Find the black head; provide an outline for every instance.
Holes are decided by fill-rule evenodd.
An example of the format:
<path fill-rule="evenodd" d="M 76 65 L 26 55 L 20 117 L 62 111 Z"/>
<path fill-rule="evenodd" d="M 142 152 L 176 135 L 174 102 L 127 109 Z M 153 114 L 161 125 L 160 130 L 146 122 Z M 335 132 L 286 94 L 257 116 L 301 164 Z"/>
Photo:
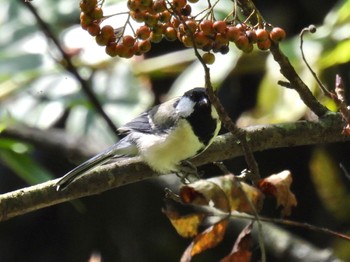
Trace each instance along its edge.
<path fill-rule="evenodd" d="M 189 122 L 191 126 L 193 131 L 204 145 L 207 145 L 211 139 L 215 136 L 218 128 L 216 127 L 220 124 L 217 113 L 211 103 L 209 99 L 205 88 L 195 88 L 188 91 L 180 98 L 178 102 L 175 106 L 176 110 L 181 118 L 185 118 Z"/>

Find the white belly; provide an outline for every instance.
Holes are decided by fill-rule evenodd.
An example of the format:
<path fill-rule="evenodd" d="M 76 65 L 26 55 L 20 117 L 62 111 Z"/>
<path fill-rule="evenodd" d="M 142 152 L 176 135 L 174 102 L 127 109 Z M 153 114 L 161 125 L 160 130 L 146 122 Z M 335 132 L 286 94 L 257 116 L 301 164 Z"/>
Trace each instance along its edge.
<path fill-rule="evenodd" d="M 181 161 L 195 156 L 198 151 L 204 148 L 204 146 L 193 133 L 191 130 L 191 126 L 184 120 L 180 120 L 177 128 L 168 134 L 158 135 L 142 134 L 143 140 L 137 139 L 137 146 L 141 157 L 151 168 L 160 173 L 167 173 L 171 171 L 176 171 L 178 165 Z"/>

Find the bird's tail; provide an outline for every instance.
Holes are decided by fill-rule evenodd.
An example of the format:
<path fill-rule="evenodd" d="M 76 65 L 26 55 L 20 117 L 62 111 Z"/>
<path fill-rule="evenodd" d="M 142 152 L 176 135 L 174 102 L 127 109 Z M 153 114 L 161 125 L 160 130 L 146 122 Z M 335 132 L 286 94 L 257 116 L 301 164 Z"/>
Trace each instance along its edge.
<path fill-rule="evenodd" d="M 73 169 L 62 177 L 57 183 L 56 185 L 56 189 L 57 191 L 61 191 L 68 187 L 69 183 L 70 184 L 76 179 L 84 174 L 88 171 L 96 167 L 105 163 L 115 155 L 112 154 L 112 150 L 106 150 L 95 156 L 89 159 Z"/>
<path fill-rule="evenodd" d="M 90 170 L 96 167 L 105 163 L 109 160 L 115 157 L 126 155 L 127 156 L 132 156 L 137 154 L 137 149 L 135 145 L 129 141 L 127 137 L 125 137 L 116 144 L 113 145 L 104 151 L 84 162 L 69 172 L 65 175 L 57 182 L 56 187 L 56 191 L 61 191 L 68 187 L 71 183 L 79 177 L 83 175 Z"/>

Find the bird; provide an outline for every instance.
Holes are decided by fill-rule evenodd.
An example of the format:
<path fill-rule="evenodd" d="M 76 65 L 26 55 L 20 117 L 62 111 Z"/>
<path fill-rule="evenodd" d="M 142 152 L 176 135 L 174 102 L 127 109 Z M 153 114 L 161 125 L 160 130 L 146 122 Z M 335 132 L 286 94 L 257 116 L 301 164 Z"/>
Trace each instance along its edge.
<path fill-rule="evenodd" d="M 180 173 L 189 166 L 194 167 L 187 161 L 198 155 L 208 148 L 220 131 L 221 123 L 217 112 L 209 98 L 206 89 L 201 87 L 196 87 L 185 92 L 182 96 L 169 100 L 154 107 L 146 111 L 121 127 L 117 129 L 122 138 L 116 143 L 100 153 L 84 162 L 64 175 L 56 184 L 57 191 L 61 191 L 68 187 L 76 179 L 92 169 L 118 157 L 129 157 L 140 156 L 142 161 L 146 163 L 151 169 L 158 173 L 165 174 L 173 172 Z"/>

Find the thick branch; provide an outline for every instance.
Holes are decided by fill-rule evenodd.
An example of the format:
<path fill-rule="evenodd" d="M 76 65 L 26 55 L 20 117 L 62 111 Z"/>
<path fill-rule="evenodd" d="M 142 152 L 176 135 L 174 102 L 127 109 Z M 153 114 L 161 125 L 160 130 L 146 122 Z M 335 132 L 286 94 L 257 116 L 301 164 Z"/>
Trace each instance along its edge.
<path fill-rule="evenodd" d="M 35 210 L 81 197 L 100 193 L 123 185 L 158 176 L 136 158 L 131 159 L 120 159 L 115 163 L 106 165 L 89 172 L 89 174 L 74 182 L 69 188 L 62 192 L 56 192 L 55 187 L 56 180 L 46 182 L 41 184 L 0 195 L 0 221 L 24 214 Z M 302 121 L 294 123 L 290 123 L 271 125 L 264 125 L 249 127 L 245 129 L 248 139 L 248 143 L 253 152 L 260 151 L 276 148 L 289 147 L 304 145 L 328 143 L 346 141 L 350 141 L 350 136 L 340 135 L 343 128 L 342 117 L 338 114 L 329 114 L 317 122 L 312 122 Z M 228 159 L 243 155 L 242 148 L 234 137 L 230 134 L 226 134 L 218 137 L 210 148 L 192 161 L 197 166 L 215 161 Z"/>

